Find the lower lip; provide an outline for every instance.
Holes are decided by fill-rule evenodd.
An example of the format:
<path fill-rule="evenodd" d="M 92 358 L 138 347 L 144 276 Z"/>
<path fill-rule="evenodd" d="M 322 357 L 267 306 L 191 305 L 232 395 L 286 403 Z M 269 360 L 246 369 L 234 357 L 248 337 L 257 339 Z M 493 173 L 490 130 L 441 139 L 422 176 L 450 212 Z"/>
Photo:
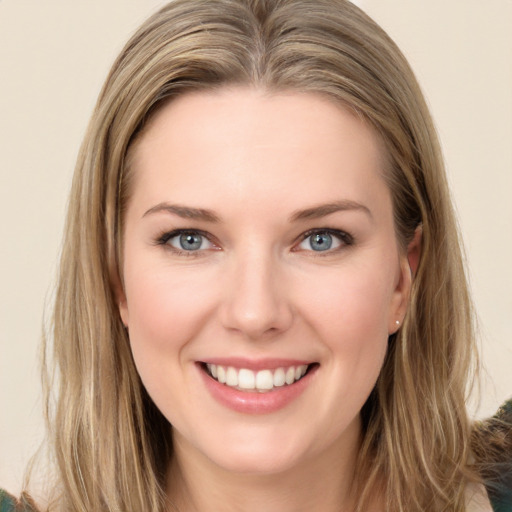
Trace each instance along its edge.
<path fill-rule="evenodd" d="M 249 414 L 266 414 L 274 412 L 284 408 L 296 399 L 303 393 L 310 383 L 317 368 L 316 364 L 304 377 L 292 384 L 274 388 L 272 391 L 264 392 L 252 391 L 241 391 L 220 383 L 207 374 L 201 365 L 197 365 L 208 390 L 214 398 L 222 405 L 237 412 Z"/>

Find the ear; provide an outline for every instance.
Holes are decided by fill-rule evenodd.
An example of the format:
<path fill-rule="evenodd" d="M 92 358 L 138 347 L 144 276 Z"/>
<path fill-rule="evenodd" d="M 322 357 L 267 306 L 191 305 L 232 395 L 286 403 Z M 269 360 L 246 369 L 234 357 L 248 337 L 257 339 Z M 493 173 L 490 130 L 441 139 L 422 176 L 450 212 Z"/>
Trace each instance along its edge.
<path fill-rule="evenodd" d="M 422 227 L 418 226 L 415 231 L 413 238 L 409 244 L 406 253 L 400 256 L 400 271 L 396 287 L 394 291 L 388 322 L 388 334 L 393 334 L 400 328 L 408 308 L 409 300 L 413 280 L 419 264 L 421 253 Z"/>
<path fill-rule="evenodd" d="M 129 324 L 129 319 L 127 301 L 125 296 L 124 295 L 123 299 L 118 302 L 119 307 L 119 311 L 122 322 L 125 328 L 128 328 Z"/>
<path fill-rule="evenodd" d="M 112 279 L 112 286 L 114 293 L 115 299 L 119 309 L 119 312 L 123 325 L 128 328 L 128 309 L 126 296 L 123 285 L 119 276 L 117 274 L 116 277 Z"/>
<path fill-rule="evenodd" d="M 416 274 L 419 263 L 421 254 L 422 240 L 422 227 L 420 224 L 416 229 L 413 238 L 409 244 L 407 250 L 407 257 L 413 278 Z"/>

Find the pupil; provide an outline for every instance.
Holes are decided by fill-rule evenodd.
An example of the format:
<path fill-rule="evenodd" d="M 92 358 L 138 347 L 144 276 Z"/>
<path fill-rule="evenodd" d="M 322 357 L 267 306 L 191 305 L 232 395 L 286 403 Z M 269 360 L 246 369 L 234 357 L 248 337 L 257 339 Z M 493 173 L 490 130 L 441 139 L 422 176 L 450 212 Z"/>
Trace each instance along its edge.
<path fill-rule="evenodd" d="M 329 250 L 332 245 L 332 235 L 325 233 L 323 234 L 315 234 L 312 238 L 310 244 L 313 250 L 322 251 Z"/>
<path fill-rule="evenodd" d="M 180 244 L 184 250 L 196 250 L 200 248 L 202 240 L 200 235 L 192 234 L 185 234 L 180 236 Z"/>

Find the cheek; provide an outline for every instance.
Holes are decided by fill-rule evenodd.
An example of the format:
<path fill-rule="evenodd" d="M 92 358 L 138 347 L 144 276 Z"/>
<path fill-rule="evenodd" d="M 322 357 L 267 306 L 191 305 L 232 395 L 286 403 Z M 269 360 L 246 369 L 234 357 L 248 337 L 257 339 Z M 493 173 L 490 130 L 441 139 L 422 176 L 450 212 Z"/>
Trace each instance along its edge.
<path fill-rule="evenodd" d="M 302 315 L 307 321 L 309 328 L 316 332 L 329 354 L 328 360 L 340 382 L 340 388 L 350 393 L 361 393 L 359 400 L 363 402 L 375 383 L 383 363 L 387 348 L 388 338 L 388 318 L 393 292 L 393 272 L 369 268 L 362 265 L 354 265 L 338 274 L 322 277 L 317 275 L 315 281 L 308 283 L 303 290 Z"/>
<path fill-rule="evenodd" d="M 187 414 L 194 400 L 194 372 L 190 362 L 190 349 L 196 336 L 204 322 L 205 313 L 211 305 L 211 296 L 208 296 L 208 289 L 188 276 L 184 278 L 183 273 L 170 271 L 169 267 L 158 270 L 154 267 L 149 271 L 142 266 L 133 266 L 137 270 L 133 273 L 126 267 L 125 279 L 129 319 L 129 334 L 131 349 L 136 367 L 143 384 L 155 404 L 173 426 L 179 429 L 187 429 Z"/>
<path fill-rule="evenodd" d="M 388 320 L 394 289 L 394 273 L 391 267 L 378 269 L 360 264 L 344 268 L 338 272 L 329 272 L 324 275 L 317 273 L 314 278 L 305 283 L 301 293 L 303 298 L 302 305 L 303 314 L 313 322 L 332 333 L 331 337 L 336 337 L 336 333 L 343 334 L 342 338 L 359 344 L 365 340 L 359 338 L 368 336 L 372 333 L 377 337 L 386 339 L 388 334 Z"/>
<path fill-rule="evenodd" d="M 131 266 L 129 261 L 125 267 L 125 280 L 130 340 L 135 363 L 146 386 L 151 388 L 150 381 L 156 380 L 156 376 L 170 375 L 172 368 L 176 369 L 184 363 L 181 358 L 184 349 L 201 327 L 205 317 L 205 312 L 212 306 L 207 287 L 202 287 L 186 273 L 174 271 L 165 267 L 159 270 L 154 267 L 147 268 L 142 264 L 138 266 L 135 260 Z"/>

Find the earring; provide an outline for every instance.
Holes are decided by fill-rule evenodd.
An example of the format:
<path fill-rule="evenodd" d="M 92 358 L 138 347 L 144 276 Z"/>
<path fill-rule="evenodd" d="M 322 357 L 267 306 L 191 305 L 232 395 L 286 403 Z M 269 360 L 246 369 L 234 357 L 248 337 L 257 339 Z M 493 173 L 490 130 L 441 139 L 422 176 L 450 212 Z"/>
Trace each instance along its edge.
<path fill-rule="evenodd" d="M 400 321 L 398 320 L 395 321 L 395 322 L 398 327 L 400 325 Z"/>

